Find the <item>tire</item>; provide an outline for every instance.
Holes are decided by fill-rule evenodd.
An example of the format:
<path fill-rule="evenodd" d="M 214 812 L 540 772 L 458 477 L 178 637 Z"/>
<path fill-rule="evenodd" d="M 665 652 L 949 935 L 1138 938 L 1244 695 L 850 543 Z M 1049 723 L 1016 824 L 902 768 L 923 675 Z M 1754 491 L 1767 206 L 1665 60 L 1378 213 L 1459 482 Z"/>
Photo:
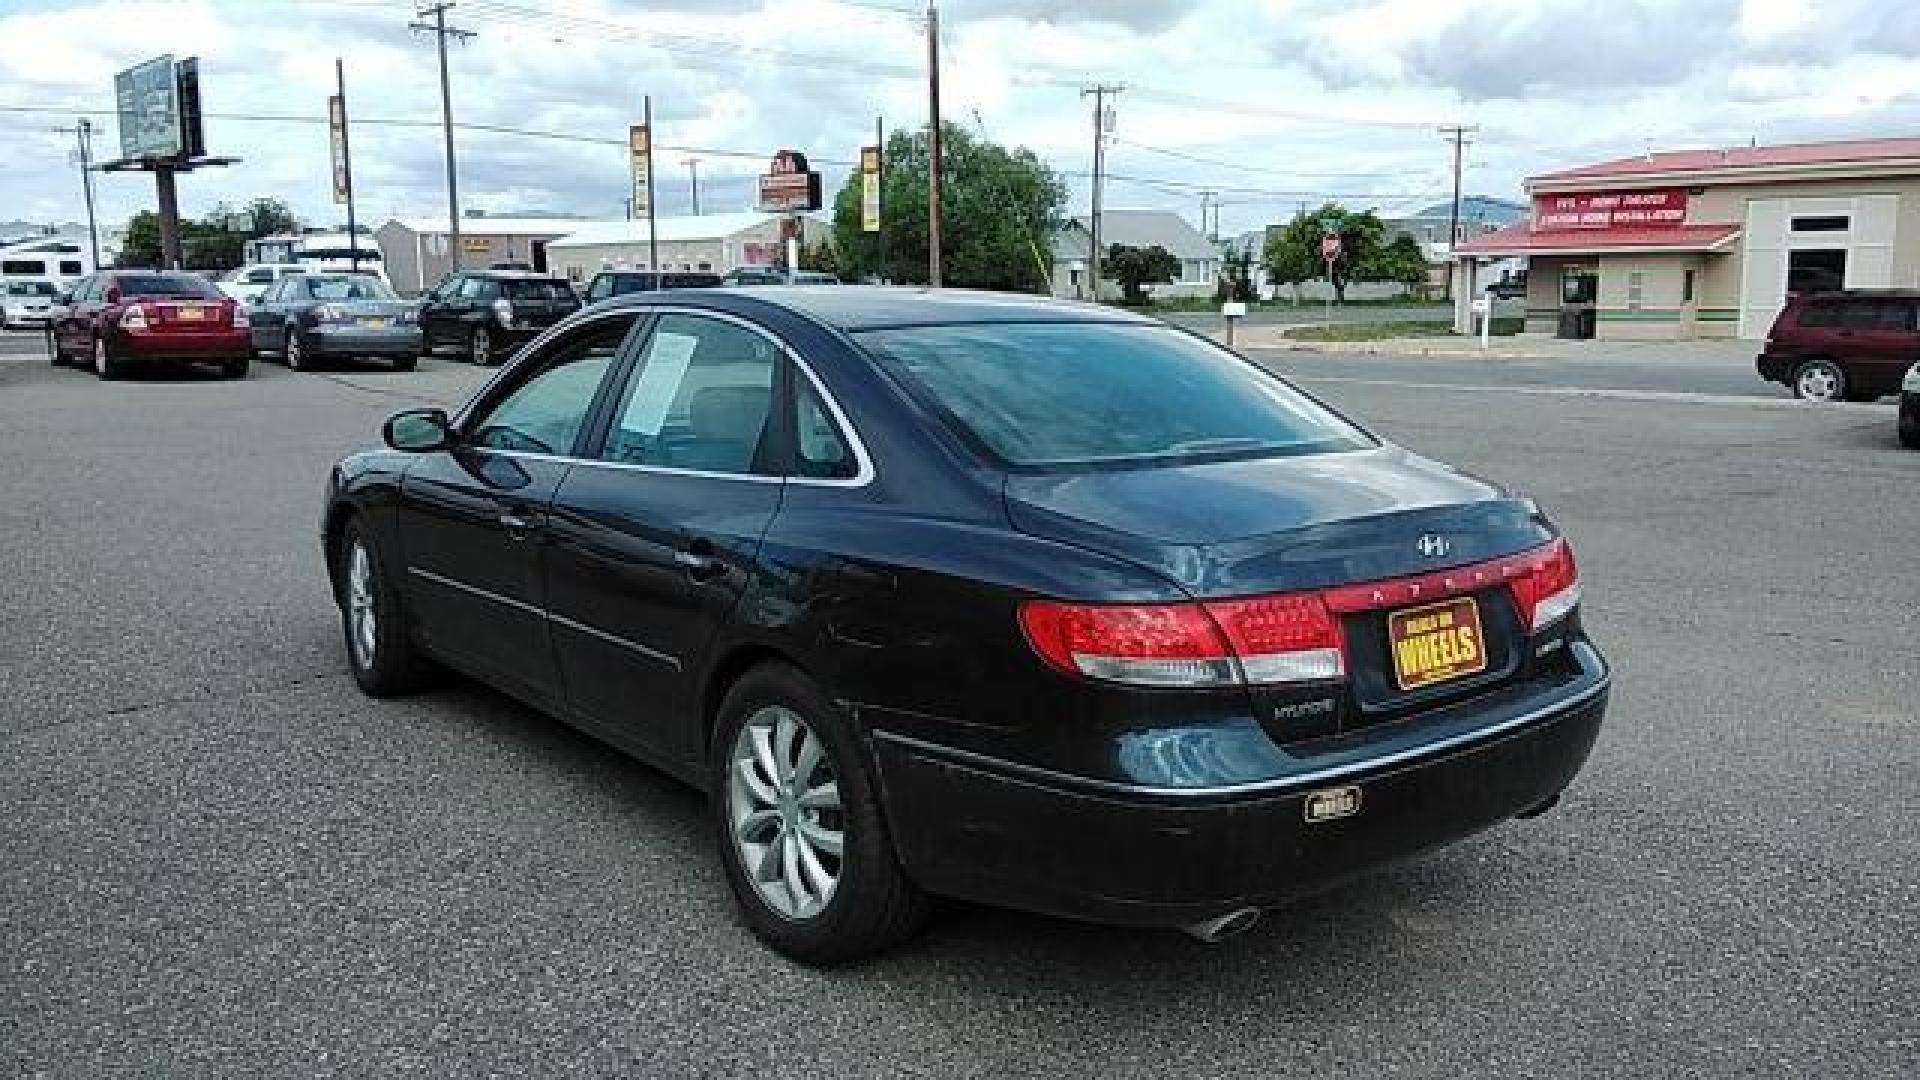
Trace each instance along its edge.
<path fill-rule="evenodd" d="M 418 362 L 418 358 L 413 356 L 400 356 L 393 359 L 393 369 L 397 372 L 410 372 L 416 369 Z"/>
<path fill-rule="evenodd" d="M 296 327 L 290 324 L 286 327 L 283 351 L 285 366 L 292 371 L 301 371 L 308 370 L 308 364 L 304 349 L 301 345 Z"/>
<path fill-rule="evenodd" d="M 96 336 L 94 340 L 93 359 L 93 368 L 96 375 L 101 381 L 109 381 L 117 379 L 123 374 L 123 368 L 118 359 L 111 355 L 104 337 Z"/>
<path fill-rule="evenodd" d="M 1901 443 L 1908 448 L 1920 450 L 1920 411 L 1902 407 L 1898 423 L 1898 433 Z"/>
<path fill-rule="evenodd" d="M 898 866 L 878 797 L 856 736 L 841 710 L 805 675 L 781 663 L 752 668 L 729 689 L 718 712 L 709 753 L 710 804 L 723 868 L 747 926 L 772 948 L 802 963 L 822 965 L 851 961 L 886 949 L 912 937 L 924 923 L 930 903 Z M 798 890 L 787 886 L 789 872 L 802 883 Z"/>
<path fill-rule="evenodd" d="M 51 366 L 58 368 L 66 365 L 67 359 L 58 342 L 57 336 L 50 329 L 46 335 L 46 346 Z"/>
<path fill-rule="evenodd" d="M 249 357 L 244 356 L 224 361 L 221 366 L 222 374 L 229 379 L 245 379 L 249 373 L 251 362 Z"/>
<path fill-rule="evenodd" d="M 350 671 L 363 692 L 375 698 L 402 695 L 426 684 L 432 668 L 413 643 L 402 599 L 393 586 L 393 576 L 378 549 L 357 521 L 350 521 L 343 530 L 336 554 L 338 571 L 336 600 L 341 611 L 343 632 Z"/>
<path fill-rule="evenodd" d="M 480 366 L 492 366 L 498 362 L 494 352 L 491 333 L 485 326 L 479 326 L 471 332 L 468 345 L 468 357 L 471 362 Z"/>
<path fill-rule="evenodd" d="M 1843 400 L 1847 394 L 1847 380 L 1844 372 L 1829 359 L 1813 359 L 1804 362 L 1797 367 L 1793 375 L 1792 388 L 1796 397 L 1803 400 L 1819 402 L 1831 402 Z"/>

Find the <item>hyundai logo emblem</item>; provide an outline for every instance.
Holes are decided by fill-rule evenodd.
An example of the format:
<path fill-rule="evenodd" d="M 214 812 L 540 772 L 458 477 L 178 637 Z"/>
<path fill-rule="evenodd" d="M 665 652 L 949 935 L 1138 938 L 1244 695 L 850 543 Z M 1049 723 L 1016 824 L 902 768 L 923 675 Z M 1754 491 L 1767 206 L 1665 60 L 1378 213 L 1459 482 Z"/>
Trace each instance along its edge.
<path fill-rule="evenodd" d="M 1451 544 L 1444 536 L 1433 533 L 1426 533 L 1421 536 L 1417 542 L 1417 548 L 1421 555 L 1430 559 L 1443 557 L 1449 554 L 1451 550 Z"/>

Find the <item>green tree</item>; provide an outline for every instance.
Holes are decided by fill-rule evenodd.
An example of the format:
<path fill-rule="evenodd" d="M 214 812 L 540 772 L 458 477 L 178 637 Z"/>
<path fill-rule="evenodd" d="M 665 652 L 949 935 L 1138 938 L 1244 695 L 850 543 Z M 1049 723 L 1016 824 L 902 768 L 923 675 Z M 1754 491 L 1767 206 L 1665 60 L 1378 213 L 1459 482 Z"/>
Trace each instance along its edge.
<path fill-rule="evenodd" d="M 1222 271 L 1216 290 L 1216 302 L 1252 302 L 1257 299 L 1252 280 L 1252 268 L 1254 253 L 1251 244 L 1229 243 L 1221 244 L 1221 259 Z"/>
<path fill-rule="evenodd" d="M 944 283 L 957 286 L 1014 291 L 1046 292 L 1050 272 L 1046 252 L 1066 199 L 1065 184 L 1027 148 L 1009 149 L 977 137 L 957 126 L 943 125 L 942 246 Z M 928 150 L 925 132 L 896 131 L 887 141 L 883 168 L 881 234 L 862 231 L 861 178 L 856 171 L 838 192 L 833 207 L 834 250 L 843 279 L 878 277 L 897 282 L 923 284 L 927 281 L 928 243 Z"/>
<path fill-rule="evenodd" d="M 838 275 L 840 270 L 838 258 L 830 236 L 809 245 L 803 244 L 799 252 L 799 265 L 802 269 Z"/>
<path fill-rule="evenodd" d="M 1330 202 L 1309 213 L 1296 215 L 1277 236 L 1269 235 L 1266 261 L 1273 279 L 1296 284 L 1311 277 L 1328 277 L 1338 301 L 1344 303 L 1346 287 L 1355 279 L 1363 279 L 1359 269 L 1370 264 L 1383 244 L 1384 225 L 1373 211 L 1352 212 L 1336 203 Z M 1341 238 L 1341 253 L 1329 266 L 1320 256 L 1321 237 L 1336 232 Z M 1313 269 L 1304 276 L 1296 277 L 1307 265 Z"/>
<path fill-rule="evenodd" d="M 1140 247 L 1116 244 L 1109 247 L 1101 266 L 1104 277 L 1116 281 L 1121 285 L 1124 304 L 1143 305 L 1147 297 L 1143 286 L 1150 283 L 1168 282 L 1178 279 L 1182 269 L 1179 259 L 1159 245 Z"/>
<path fill-rule="evenodd" d="M 248 239 L 258 239 L 268 236 L 299 232 L 299 223 L 288 205 L 282 200 L 271 197 L 259 197 L 250 201 L 242 213 L 251 220 L 247 231 Z"/>
<path fill-rule="evenodd" d="M 1300 303 L 1299 285 L 1322 274 L 1323 267 L 1318 257 L 1317 246 L 1311 251 L 1295 240 L 1292 234 L 1293 227 L 1290 223 L 1287 227 L 1269 227 L 1265 233 L 1261 261 L 1274 285 L 1285 284 L 1292 288 L 1294 303 Z"/>
<path fill-rule="evenodd" d="M 1393 282 L 1405 285 L 1411 292 L 1421 292 L 1429 283 L 1429 265 L 1419 242 L 1409 235 L 1401 234 L 1389 244 L 1377 250 L 1369 262 L 1360 267 L 1360 277 L 1365 280 Z"/>
<path fill-rule="evenodd" d="M 161 247 L 158 215 L 151 211 L 140 211 L 129 219 L 123 237 L 117 265 L 124 268 L 143 267 L 158 267 L 161 262 Z"/>

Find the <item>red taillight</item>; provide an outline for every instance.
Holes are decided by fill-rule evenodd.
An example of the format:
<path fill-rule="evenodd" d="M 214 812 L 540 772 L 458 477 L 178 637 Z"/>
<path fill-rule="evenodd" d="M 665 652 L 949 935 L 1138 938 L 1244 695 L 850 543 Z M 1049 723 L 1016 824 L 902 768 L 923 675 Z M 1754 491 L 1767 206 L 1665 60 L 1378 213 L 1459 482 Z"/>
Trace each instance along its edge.
<path fill-rule="evenodd" d="M 1047 601 L 1029 601 L 1019 608 L 1021 626 L 1037 653 L 1064 672 L 1137 685 L 1195 687 L 1333 680 L 1345 677 L 1345 645 L 1340 616 L 1417 604 L 1504 585 L 1510 589 L 1521 624 L 1533 633 L 1568 615 L 1580 600 L 1579 580 L 1571 548 L 1563 538 L 1521 554 L 1427 575 L 1306 592 L 1181 604 L 1129 605 L 1081 605 Z"/>
<path fill-rule="evenodd" d="M 1579 603 L 1580 589 L 1577 569 L 1570 545 L 1563 539 L 1557 539 L 1544 547 L 1522 556 L 1521 572 L 1512 578 L 1510 584 L 1521 622 L 1535 632 L 1565 616 Z"/>
<path fill-rule="evenodd" d="M 149 326 L 149 314 L 144 305 L 137 304 L 126 307 L 120 319 L 120 325 L 123 329 L 132 330 L 146 330 Z"/>
<path fill-rule="evenodd" d="M 231 325 L 234 329 L 250 328 L 250 316 L 246 306 L 232 301 L 227 301 L 226 306 L 230 313 Z"/>
<path fill-rule="evenodd" d="M 1238 671 L 1222 633 L 1199 604 L 1129 605 L 1078 605 L 1035 600 L 1020 606 L 1020 621 L 1028 639 L 1041 656 L 1061 671 L 1139 685 L 1176 687 L 1227 686 L 1239 682 Z"/>

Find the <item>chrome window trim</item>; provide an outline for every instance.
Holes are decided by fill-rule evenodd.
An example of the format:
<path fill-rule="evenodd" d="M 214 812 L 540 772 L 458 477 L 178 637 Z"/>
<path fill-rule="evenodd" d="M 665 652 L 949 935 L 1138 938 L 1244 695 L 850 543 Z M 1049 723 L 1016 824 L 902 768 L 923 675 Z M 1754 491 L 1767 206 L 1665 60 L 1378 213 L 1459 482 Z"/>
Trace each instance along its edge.
<path fill-rule="evenodd" d="M 877 472 L 863 438 L 834 396 L 803 357 L 778 335 L 751 321 L 728 312 L 681 306 L 628 307 L 597 314 L 564 328 L 568 334 L 590 323 L 616 318 L 638 319 L 665 314 L 678 314 L 710 318 L 740 326 L 771 341 L 807 379 L 825 405 L 856 460 L 856 473 L 853 477 L 827 478 L 723 472 L 645 465 L 588 458 L 477 447 L 471 449 L 512 457 L 686 477 L 736 480 L 760 483 L 787 483 L 811 487 L 858 488 L 872 484 Z M 517 360 L 504 366 L 471 397 L 454 419 L 455 428 L 464 428 L 471 415 L 473 404 L 487 397 L 517 366 Z M 545 347 L 564 327 L 550 327 L 523 347 L 518 355 L 526 355 Z M 636 358 L 636 363 L 644 362 L 644 355 Z"/>

